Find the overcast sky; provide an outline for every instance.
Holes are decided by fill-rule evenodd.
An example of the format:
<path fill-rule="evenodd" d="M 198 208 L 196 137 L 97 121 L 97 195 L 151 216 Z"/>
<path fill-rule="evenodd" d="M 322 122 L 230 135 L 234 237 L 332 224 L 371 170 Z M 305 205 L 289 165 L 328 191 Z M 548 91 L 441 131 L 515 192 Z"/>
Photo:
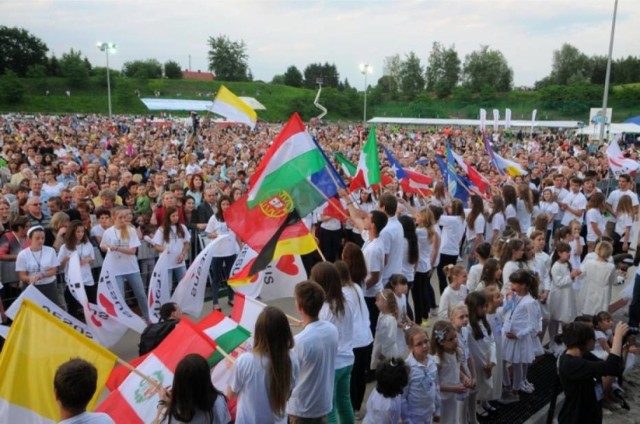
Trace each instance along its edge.
<path fill-rule="evenodd" d="M 568 42 L 589 55 L 607 55 L 614 0 L 350 0 L 315 1 L 311 0 L 200 0 L 0 0 L 0 25 L 22 27 L 41 38 L 58 57 L 72 48 L 81 50 L 93 65 L 104 66 L 106 57 L 94 46 L 98 40 L 117 43 L 118 51 L 109 57 L 112 68 L 120 69 L 124 62 L 141 59 L 175 60 L 187 69 L 191 55 L 191 70 L 207 70 L 207 37 L 223 34 L 234 40 L 245 40 L 253 77 L 267 82 L 293 64 L 302 71 L 307 64 L 315 62 L 335 63 L 342 79 L 346 78 L 360 90 L 365 84 L 358 68 L 360 63 L 371 63 L 373 70 L 369 84 L 381 77 L 384 58 L 397 53 L 404 54 L 414 51 L 426 66 L 432 43 L 438 41 L 448 46 L 454 44 L 463 62 L 465 55 L 485 44 L 503 52 L 513 70 L 515 86 L 529 86 L 550 73 L 553 50 Z M 619 0 L 613 58 L 640 54 L 640 0 Z"/>

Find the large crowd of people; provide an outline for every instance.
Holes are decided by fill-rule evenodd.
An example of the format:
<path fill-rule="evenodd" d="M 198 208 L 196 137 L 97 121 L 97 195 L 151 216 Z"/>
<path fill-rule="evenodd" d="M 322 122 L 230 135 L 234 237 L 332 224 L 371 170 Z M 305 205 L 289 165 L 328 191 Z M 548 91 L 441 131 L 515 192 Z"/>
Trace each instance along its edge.
<path fill-rule="evenodd" d="M 317 239 L 326 262 L 315 253 L 303 258 L 310 278 L 295 287 L 295 306 L 302 320 L 302 330 L 294 337 L 281 310 L 267 306 L 256 322 L 253 349 L 238 358 L 227 394 L 220 393 L 198 374 L 207 373 L 206 363 L 196 355 L 186 356 L 177 367 L 173 390 L 163 392 L 158 422 L 229 422 L 226 401 L 236 399 L 235 422 L 350 423 L 357 419 L 369 423 L 475 423 L 498 414 L 502 405 L 516 403 L 537 390 L 527 377 L 528 368 L 541 354 L 559 355 L 559 382 L 567 393 L 559 422 L 582 422 L 575 411 L 602 418 L 602 406 L 624 405 L 623 375 L 637 350 L 623 323 L 614 327 L 610 313 L 612 287 L 619 283 L 621 270 L 634 261 L 634 231 L 639 203 L 634 179 L 626 173 L 612 178 L 604 148 L 559 130 L 533 134 L 497 132 L 480 139 L 476 129 L 377 127 L 378 145 L 387 147 L 402 165 L 434 179 L 432 190 L 403 191 L 384 155 L 380 155 L 382 172 L 392 177 L 386 186 L 339 193 L 347 215 L 339 220 L 323 206 L 304 219 Z M 207 238 L 230 234 L 215 250 L 211 270 L 213 309 L 220 309 L 218 291 L 225 283 L 242 242 L 225 223 L 223 211 L 247 192 L 248 183 L 282 125 L 261 123 L 253 131 L 241 126 L 215 126 L 205 118 L 195 132 L 182 121 L 158 125 L 151 119 L 118 118 L 112 121 L 99 116 L 31 117 L 16 115 L 1 117 L 0 210 L 0 319 L 8 322 L 4 310 L 29 284 L 82 320 L 82 309 L 65 286 L 69 255 L 78 251 L 87 298 L 95 303 L 97 281 L 103 261 L 110 255 L 119 289 L 124 296 L 126 281 L 144 318 L 149 319 L 145 290 L 159 252 L 166 251 L 171 257 L 170 273 L 176 284 Z M 443 153 L 445 141 L 491 183 L 485 194 L 471 186 L 462 199 L 449 194 L 434 156 Z M 337 152 L 356 163 L 369 129 L 348 124 L 310 125 L 308 129 L 329 156 Z M 483 143 L 490 143 L 502 156 L 517 162 L 527 174 L 507 176 L 493 165 Z M 640 284 L 628 291 L 630 327 L 640 323 Z M 629 158 L 638 160 L 636 146 L 622 146 Z M 375 388 L 365 400 L 367 383 L 375 380 Z M 227 303 L 233 304 L 233 291 L 228 290 Z"/>

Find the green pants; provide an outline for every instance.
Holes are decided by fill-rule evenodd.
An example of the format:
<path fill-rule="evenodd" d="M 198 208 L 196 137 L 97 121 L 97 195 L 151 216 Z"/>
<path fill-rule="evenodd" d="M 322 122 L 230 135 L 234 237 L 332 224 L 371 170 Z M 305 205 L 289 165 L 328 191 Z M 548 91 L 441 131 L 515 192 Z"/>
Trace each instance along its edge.
<path fill-rule="evenodd" d="M 331 424 L 335 423 L 346 424 L 352 424 L 355 422 L 354 413 L 350 397 L 350 382 L 352 367 L 354 366 L 350 365 L 349 366 L 336 370 L 335 375 L 333 399 L 333 407 L 328 417 L 328 422 Z"/>

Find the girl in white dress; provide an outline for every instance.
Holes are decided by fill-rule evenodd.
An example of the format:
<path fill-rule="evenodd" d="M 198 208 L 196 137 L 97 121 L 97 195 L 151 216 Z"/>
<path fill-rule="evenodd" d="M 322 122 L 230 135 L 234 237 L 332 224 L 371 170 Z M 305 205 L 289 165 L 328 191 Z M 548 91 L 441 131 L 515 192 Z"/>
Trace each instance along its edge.
<path fill-rule="evenodd" d="M 380 311 L 374 339 L 373 350 L 371 358 L 371 368 L 376 369 L 380 361 L 394 357 L 398 357 L 399 355 L 397 344 L 398 323 L 397 319 L 398 315 L 398 307 L 395 296 L 392 290 L 385 289 L 376 294 L 376 305 Z"/>
<path fill-rule="evenodd" d="M 591 196 L 587 205 L 587 210 L 585 218 L 585 222 L 587 227 L 587 234 L 586 239 L 588 252 L 593 252 L 596 244 L 596 240 L 605 233 L 605 221 L 603 215 L 605 208 L 605 199 L 604 194 L 600 192 L 596 192 Z"/>
<path fill-rule="evenodd" d="M 493 380 L 492 375 L 495 368 L 498 363 L 496 357 L 496 344 L 489 324 L 487 320 L 486 315 L 488 308 L 488 302 L 483 293 L 473 292 L 467 296 L 466 303 L 469 313 L 469 324 L 470 334 L 468 339 L 470 352 L 475 368 L 475 372 L 477 384 L 476 405 L 468 412 L 471 414 L 476 414 L 480 417 L 487 418 L 489 414 L 494 409 L 488 402 L 491 398 L 493 386 Z"/>
<path fill-rule="evenodd" d="M 468 293 L 468 290 L 465 284 L 468 274 L 465 267 L 458 265 L 448 265 L 443 269 L 449 282 L 440 299 L 438 314 L 439 319 L 449 319 L 451 309 L 460 304 L 464 304 L 464 301 Z"/>
<path fill-rule="evenodd" d="M 484 295 L 487 300 L 487 305 L 486 318 L 491 330 L 492 335 L 495 341 L 496 353 L 496 367 L 493 368 L 491 376 L 492 380 L 492 389 L 488 400 L 498 400 L 502 398 L 503 378 L 503 372 L 504 366 L 502 350 L 502 338 L 503 316 L 501 309 L 503 305 L 503 298 L 498 284 L 493 284 L 487 286 L 484 290 Z M 505 379 L 508 379 L 508 375 L 506 375 Z"/>
<path fill-rule="evenodd" d="M 546 242 L 546 236 L 544 231 L 533 231 L 530 237 L 532 241 L 535 255 L 533 262 L 533 269 L 537 276 L 539 281 L 539 294 L 538 301 L 542 318 L 542 323 L 540 340 L 541 342 L 548 327 L 550 314 L 548 304 L 548 298 L 551 287 L 550 269 L 551 267 L 551 258 L 544 250 Z"/>
<path fill-rule="evenodd" d="M 434 418 L 437 422 L 441 412 L 440 390 L 437 365 L 434 357 L 429 354 L 429 341 L 426 329 L 415 326 L 406 332 L 406 342 L 410 350 L 406 363 L 409 368 L 409 383 L 404 395 L 407 412 L 407 422 L 418 424 L 430 424 Z"/>
<path fill-rule="evenodd" d="M 464 384 L 469 388 L 468 395 L 465 400 L 461 405 L 460 417 L 463 422 L 467 422 L 472 424 L 477 422 L 475 414 L 475 406 L 477 390 L 476 389 L 476 371 L 473 359 L 470 353 L 469 338 L 470 340 L 469 313 L 466 304 L 458 304 L 451 309 L 450 320 L 457 332 L 458 338 L 458 346 L 461 353 L 461 367 L 462 373 L 468 377 L 468 382 Z"/>
<path fill-rule="evenodd" d="M 515 238 L 509 240 L 503 248 L 500 258 L 500 265 L 502 269 L 502 291 L 504 295 L 510 291 L 510 285 L 509 278 L 511 274 L 519 269 L 523 268 L 524 243 L 522 239 Z"/>
<path fill-rule="evenodd" d="M 431 342 L 431 353 L 435 358 L 438 369 L 438 374 L 440 386 L 441 408 L 440 423 L 460 423 L 462 404 L 466 398 L 470 384 L 470 379 L 467 375 L 463 375 L 461 367 L 463 354 L 458 348 L 458 336 L 455 327 L 449 321 L 437 321 L 433 327 Z"/>
<path fill-rule="evenodd" d="M 566 242 L 558 242 L 555 247 L 555 251 L 553 256 L 554 260 L 551 269 L 551 289 L 548 300 L 550 313 L 549 334 L 551 341 L 551 345 L 555 347 L 555 339 L 558 333 L 559 326 L 563 323 L 568 323 L 573 321 L 577 314 L 575 294 L 572 286 L 575 279 L 581 275 L 581 271 L 573 268 L 569 261 L 571 253 L 571 248 Z"/>
<path fill-rule="evenodd" d="M 585 276 L 583 286 L 584 293 L 583 297 L 584 301 L 583 305 L 578 305 L 578 312 L 588 315 L 595 315 L 600 312 L 608 310 L 611 300 L 611 294 L 612 286 L 616 283 L 617 274 L 614 263 L 608 262 L 613 250 L 612 245 L 606 241 L 602 241 L 595 246 L 596 259 L 587 260 L 581 264 L 580 269 Z"/>
<path fill-rule="evenodd" d="M 408 349 L 406 344 L 404 331 L 409 328 L 414 324 L 409 316 L 408 309 L 407 295 L 408 291 L 408 282 L 404 275 L 400 274 L 393 274 L 390 279 L 386 287 L 387 288 L 393 291 L 398 309 L 397 320 L 398 324 L 397 339 L 396 343 L 399 357 L 405 357 Z"/>
<path fill-rule="evenodd" d="M 503 329 L 503 350 L 504 360 L 511 363 L 513 375 L 511 385 L 512 391 L 520 391 L 532 394 L 535 389 L 531 383 L 526 380 L 529 365 L 535 360 L 534 345 L 534 337 L 537 341 L 539 323 L 535 320 L 539 319 L 536 302 L 538 283 L 534 274 L 528 270 L 518 270 L 510 276 L 511 285 L 514 296 L 512 309 L 506 313 Z"/>
<path fill-rule="evenodd" d="M 409 381 L 409 370 L 405 362 L 400 358 L 390 358 L 380 363 L 376 370 L 376 388 L 371 393 L 368 399 L 366 408 L 367 412 L 363 422 L 365 424 L 397 424 L 402 422 L 406 422 L 406 405 L 403 401 L 403 392 Z"/>

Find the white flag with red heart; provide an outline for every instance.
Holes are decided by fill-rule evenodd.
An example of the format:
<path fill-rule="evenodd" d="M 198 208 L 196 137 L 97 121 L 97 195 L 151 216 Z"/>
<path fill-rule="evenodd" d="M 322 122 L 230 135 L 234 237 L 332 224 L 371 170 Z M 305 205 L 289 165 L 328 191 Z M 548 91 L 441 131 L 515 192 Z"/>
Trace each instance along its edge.
<path fill-rule="evenodd" d="M 300 282 L 308 278 L 301 259 L 300 255 L 285 255 L 274 261 L 269 264 L 266 269 L 253 276 L 249 281 L 238 281 L 230 280 L 230 284 L 235 292 L 244 294 L 250 297 L 259 298 L 263 301 L 289 297 L 293 297 L 295 286 Z M 233 275 L 237 272 L 250 264 L 252 260 L 257 256 L 256 252 L 245 245 L 236 260 L 232 268 L 231 275 Z"/>

